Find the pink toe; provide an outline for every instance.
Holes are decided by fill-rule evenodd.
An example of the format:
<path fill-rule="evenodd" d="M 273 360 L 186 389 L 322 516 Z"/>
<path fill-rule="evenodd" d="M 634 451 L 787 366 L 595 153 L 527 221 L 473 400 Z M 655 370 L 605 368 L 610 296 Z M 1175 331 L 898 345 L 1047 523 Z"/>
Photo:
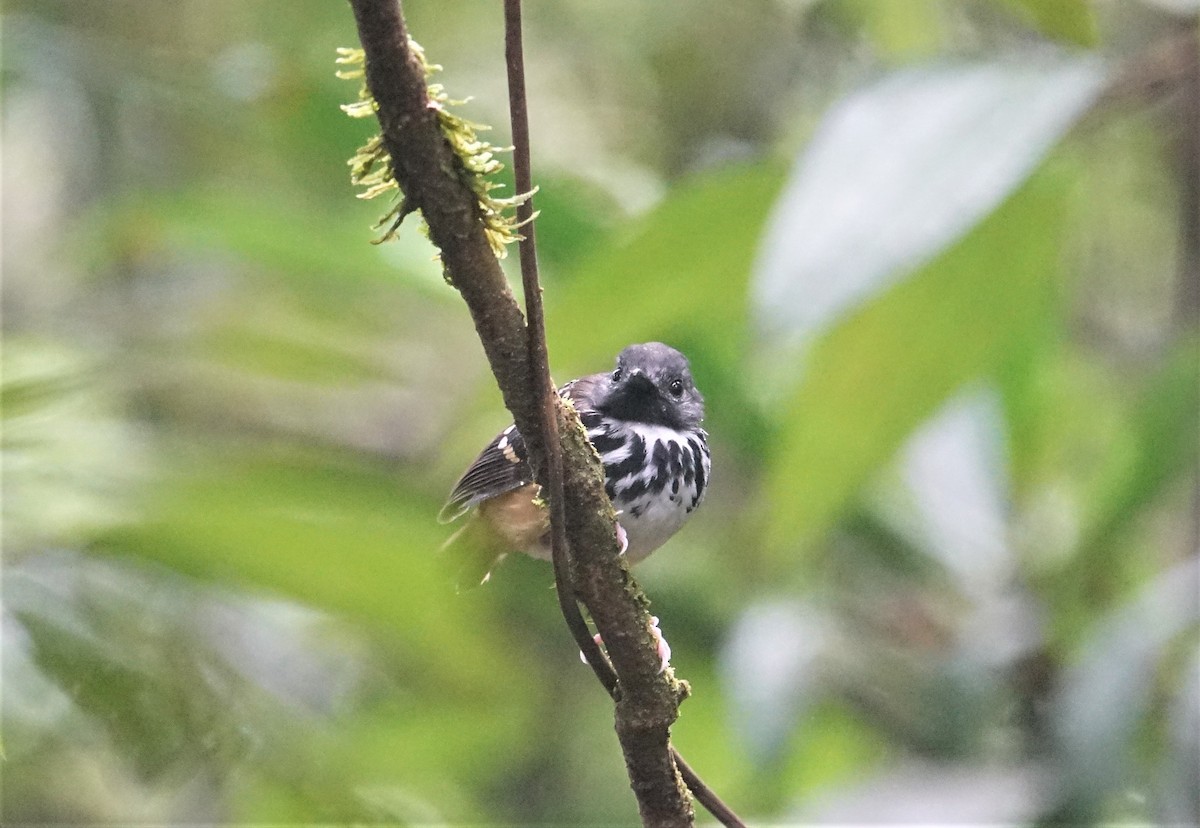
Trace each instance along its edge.
<path fill-rule="evenodd" d="M 663 672 L 669 665 L 671 654 L 671 648 L 662 633 L 658 625 L 660 620 L 652 615 L 650 631 L 655 639 L 657 653 L 660 659 L 660 666 L 659 673 Z"/>
<path fill-rule="evenodd" d="M 626 531 L 619 522 L 616 525 L 616 533 L 619 545 L 619 554 L 624 555 L 628 548 L 628 537 Z"/>

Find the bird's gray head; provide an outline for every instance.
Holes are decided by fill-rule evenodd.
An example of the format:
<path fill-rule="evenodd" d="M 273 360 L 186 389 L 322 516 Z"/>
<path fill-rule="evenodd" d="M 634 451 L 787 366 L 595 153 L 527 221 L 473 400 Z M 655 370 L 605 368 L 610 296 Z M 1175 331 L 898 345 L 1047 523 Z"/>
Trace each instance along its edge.
<path fill-rule="evenodd" d="M 618 355 L 615 370 L 601 379 L 597 396 L 597 409 L 603 414 L 624 420 L 665 426 L 678 429 L 698 428 L 704 418 L 704 400 L 693 381 L 688 360 L 677 350 L 659 342 L 629 345 Z"/>

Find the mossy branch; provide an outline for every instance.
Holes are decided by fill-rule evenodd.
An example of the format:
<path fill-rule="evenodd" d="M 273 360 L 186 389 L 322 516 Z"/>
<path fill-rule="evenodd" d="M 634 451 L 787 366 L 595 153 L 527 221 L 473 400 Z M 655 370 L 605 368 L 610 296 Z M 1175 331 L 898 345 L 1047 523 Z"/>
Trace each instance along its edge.
<path fill-rule="evenodd" d="M 443 67 L 428 62 L 420 45 L 409 37 L 407 45 L 413 60 L 420 66 L 426 82 L 427 106 L 435 111 L 440 129 L 451 148 L 456 162 L 453 168 L 459 180 L 475 194 L 479 215 L 488 242 L 497 258 L 505 258 L 508 245 L 523 238 L 516 230 L 537 216 L 529 213 L 517 221 L 511 211 L 526 204 L 534 193 L 533 187 L 509 198 L 499 198 L 493 192 L 504 187 L 493 178 L 505 167 L 496 157 L 496 153 L 512 150 L 497 148 L 477 136 L 491 127 L 472 122 L 457 115 L 452 108 L 468 101 L 450 99 L 442 85 L 427 82 Z M 394 174 L 390 152 L 382 133 L 371 138 L 349 161 L 352 182 L 365 188 L 359 197 L 368 200 L 385 194 L 393 197 L 393 206 L 381 219 L 376 228 L 388 227 L 375 243 L 392 240 L 405 217 L 419 208 L 405 195 Z M 336 63 L 344 67 L 336 73 L 340 79 L 363 79 L 356 101 L 341 107 L 350 117 L 363 118 L 378 115 L 379 106 L 366 80 L 364 49 L 340 47 Z"/>
<path fill-rule="evenodd" d="M 484 170 L 494 170 L 492 151 L 474 138 L 476 126 L 447 116 L 445 92 L 427 82 L 433 69 L 407 34 L 399 0 L 351 0 L 363 53 L 343 52 L 344 65 L 362 65 L 366 90 L 350 114 L 376 114 L 382 130 L 379 138 L 366 146 L 352 163 L 357 179 L 377 194 L 389 191 L 393 181 L 402 195 L 383 223 L 420 210 L 432 242 L 439 248 L 446 278 L 464 297 L 503 398 L 526 442 L 539 482 L 546 486 L 551 457 L 561 452 L 562 494 L 554 514 L 559 546 L 569 548 L 573 596 L 583 602 L 604 639 L 612 666 L 600 655 L 571 599 L 562 600 L 569 627 L 616 703 L 616 727 L 643 822 L 648 825 L 692 825 L 694 814 L 680 775 L 724 825 L 742 824 L 706 787 L 670 746 L 669 731 L 688 688 L 669 671 L 660 672 L 646 600 L 617 552 L 615 517 L 604 490 L 603 471 L 575 413 L 550 389 L 539 304 L 535 299 L 536 327 L 529 329 L 496 259 L 521 223 L 534 218 L 529 204 L 516 221 L 505 218 L 500 232 L 496 218 L 533 195 L 528 183 L 517 200 L 487 200 L 491 189 Z M 535 268 L 526 284 L 526 295 L 540 295 Z M 512 10 L 520 6 L 509 0 L 509 36 L 512 32 Z M 565 584 L 561 550 L 556 571 Z"/>

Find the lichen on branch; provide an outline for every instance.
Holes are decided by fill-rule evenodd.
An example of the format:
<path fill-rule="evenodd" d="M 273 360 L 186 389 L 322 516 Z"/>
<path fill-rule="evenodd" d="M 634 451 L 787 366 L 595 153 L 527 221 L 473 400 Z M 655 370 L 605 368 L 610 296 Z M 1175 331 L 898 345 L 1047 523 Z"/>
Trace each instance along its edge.
<path fill-rule="evenodd" d="M 519 222 L 512 211 L 532 197 L 536 189 L 507 198 L 497 197 L 494 193 L 505 185 L 493 179 L 505 167 L 495 156 L 512 148 L 498 148 L 477 136 L 479 132 L 490 130 L 489 126 L 472 122 L 456 114 L 451 108 L 467 103 L 469 99 L 459 100 L 451 99 L 441 84 L 428 82 L 442 67 L 427 61 L 423 48 L 409 37 L 408 44 L 424 71 L 430 108 L 436 111 L 440 130 L 457 158 L 456 175 L 475 195 L 479 213 L 489 245 L 498 258 L 505 258 L 508 244 L 521 240 L 518 229 L 537 215 Z M 381 243 L 394 238 L 404 218 L 417 209 L 407 201 L 395 177 L 392 161 L 381 133 L 370 138 L 349 161 L 352 184 L 365 188 L 358 198 L 369 199 L 388 194 L 393 196 L 393 205 L 377 224 L 376 229 L 388 227 L 373 243 Z M 374 117 L 378 112 L 378 106 L 365 80 L 365 51 L 361 48 L 338 48 L 337 64 L 344 67 L 336 72 L 337 77 L 348 80 L 362 80 L 357 100 L 341 107 L 351 118 Z"/>

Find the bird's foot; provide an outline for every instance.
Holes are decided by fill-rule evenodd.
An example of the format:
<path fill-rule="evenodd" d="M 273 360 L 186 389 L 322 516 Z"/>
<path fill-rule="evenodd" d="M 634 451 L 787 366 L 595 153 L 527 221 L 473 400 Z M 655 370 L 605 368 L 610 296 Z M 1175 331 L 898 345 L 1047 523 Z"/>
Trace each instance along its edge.
<path fill-rule="evenodd" d="M 619 521 L 616 524 L 616 534 L 619 545 L 619 554 L 624 555 L 628 548 L 629 543 L 626 531 Z"/>
<path fill-rule="evenodd" d="M 671 649 L 659 627 L 659 619 L 655 616 L 651 616 L 651 624 L 650 631 L 656 643 L 656 650 L 660 660 L 659 674 L 663 673 L 669 665 L 671 656 Z"/>
<path fill-rule="evenodd" d="M 671 649 L 659 627 L 659 619 L 655 616 L 651 616 L 650 632 L 656 643 L 656 651 L 660 661 L 659 671 L 660 675 L 669 666 L 671 655 Z M 603 646 L 601 634 L 596 634 L 593 639 L 598 646 Z M 580 656 L 582 662 L 587 664 L 586 658 L 581 651 Z"/>

